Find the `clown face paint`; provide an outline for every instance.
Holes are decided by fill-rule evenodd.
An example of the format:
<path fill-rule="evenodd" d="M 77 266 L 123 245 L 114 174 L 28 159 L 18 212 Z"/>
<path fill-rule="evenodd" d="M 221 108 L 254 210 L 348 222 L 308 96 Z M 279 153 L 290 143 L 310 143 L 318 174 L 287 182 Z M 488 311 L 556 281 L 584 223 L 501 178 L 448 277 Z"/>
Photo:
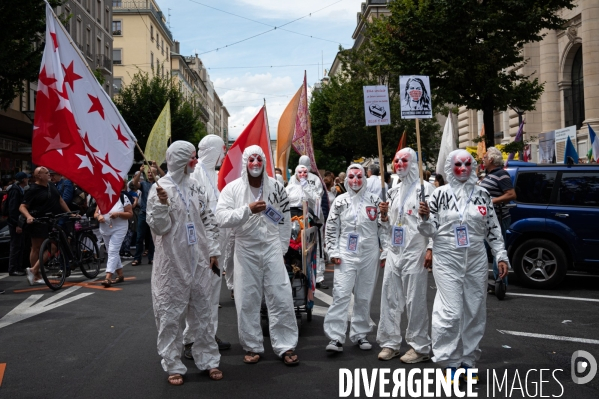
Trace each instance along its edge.
<path fill-rule="evenodd" d="M 263 161 L 261 156 L 257 154 L 252 154 L 248 159 L 248 166 L 247 166 L 249 174 L 253 177 L 258 177 L 261 175 L 263 168 Z"/>
<path fill-rule="evenodd" d="M 468 179 L 471 174 L 472 170 L 472 158 L 470 154 L 465 151 L 461 151 L 454 155 L 452 160 L 453 166 L 453 171 L 454 175 L 458 181 L 464 182 Z"/>
<path fill-rule="evenodd" d="M 190 160 L 186 166 L 186 173 L 191 174 L 194 170 L 198 162 L 197 153 L 194 151 L 190 159 Z"/>
<path fill-rule="evenodd" d="M 217 161 L 215 166 L 218 167 L 222 166 L 222 164 L 224 160 L 226 154 L 226 150 L 227 150 L 225 145 L 223 145 L 222 150 L 222 152 Z"/>
<path fill-rule="evenodd" d="M 410 166 L 411 158 L 409 151 L 400 150 L 396 155 L 393 162 L 394 166 L 395 173 L 399 175 L 401 178 L 405 178 L 408 174 Z"/>
<path fill-rule="evenodd" d="M 362 188 L 363 184 L 363 172 L 359 169 L 350 169 L 348 176 L 347 175 L 349 185 L 352 190 L 356 192 L 357 192 Z"/>
<path fill-rule="evenodd" d="M 297 171 L 296 176 L 299 181 L 306 180 L 308 177 L 308 172 L 306 168 L 301 168 Z"/>

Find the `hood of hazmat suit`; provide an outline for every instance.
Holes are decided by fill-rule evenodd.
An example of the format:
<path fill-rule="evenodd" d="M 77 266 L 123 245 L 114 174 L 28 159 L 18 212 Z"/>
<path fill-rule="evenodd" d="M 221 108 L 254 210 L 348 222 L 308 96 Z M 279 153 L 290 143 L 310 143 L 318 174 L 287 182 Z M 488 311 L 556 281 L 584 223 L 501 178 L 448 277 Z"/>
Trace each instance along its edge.
<path fill-rule="evenodd" d="M 242 156 L 242 166 L 241 177 L 226 185 L 221 193 L 216 210 L 216 215 L 221 227 L 230 228 L 235 240 L 234 267 L 235 273 L 234 283 L 235 301 L 238 318 L 238 330 L 243 350 L 263 353 L 263 336 L 260 326 L 260 307 L 263 294 L 268 309 L 271 343 L 275 352 L 280 356 L 287 350 L 294 349 L 297 344 L 297 324 L 294 312 L 290 281 L 284 263 L 283 255 L 288 251 L 291 228 L 287 194 L 282 184 L 267 175 L 264 170 L 265 156 L 260 146 L 253 145 L 245 149 Z M 260 156 L 263 161 L 261 188 L 256 198 L 250 187 L 248 175 L 248 159 L 254 155 Z M 267 207 L 265 211 L 255 214 L 251 212 L 249 205 L 259 200 L 265 200 Z"/>
<path fill-rule="evenodd" d="M 429 200 L 430 214 L 428 220 L 420 222 L 419 231 L 424 235 L 433 238 L 433 273 L 438 287 L 432 315 L 433 360 L 444 366 L 459 367 L 462 362 L 474 368 L 480 354 L 479 343 L 484 333 L 486 320 L 486 293 L 488 274 L 488 263 L 484 241 L 488 242 L 494 255 L 498 261 L 504 261 L 509 263 L 502 236 L 500 227 L 490 195 L 487 190 L 477 185 L 476 162 L 466 150 L 455 150 L 448 155 L 444 171 L 449 183 L 434 190 Z M 468 307 L 468 313 L 463 310 Z"/>
<path fill-rule="evenodd" d="M 302 207 L 302 200 L 307 200 L 310 208 L 315 210 L 315 206 L 318 199 L 315 189 L 309 182 L 308 177 L 306 177 L 303 181 L 298 178 L 298 173 L 301 171 L 305 171 L 309 173 L 307 167 L 301 164 L 296 167 L 295 172 L 295 179 L 291 180 L 286 188 L 289 200 L 289 205 L 292 207 Z"/>
<path fill-rule="evenodd" d="M 176 141 L 167 149 L 166 158 L 169 173 L 157 183 L 167 192 L 169 204 L 162 204 L 157 197 L 157 185 L 153 185 L 148 195 L 147 210 L 147 222 L 153 234 L 156 248 L 152 273 L 152 296 L 154 312 L 158 331 L 158 351 L 162 359 L 162 367 L 170 374 L 185 373 L 186 369 L 180 360 L 183 330 L 181 326 L 188 312 L 194 312 L 194 322 L 189 329 L 196 338 L 197 347 L 194 357 L 197 365 L 202 369 L 217 367 L 220 359 L 217 346 L 213 345 L 214 330 L 210 321 L 211 313 L 209 298 L 211 292 L 209 275 L 210 257 L 220 255 L 217 241 L 219 233 L 215 218 L 210 209 L 207 197 L 198 190 L 200 184 L 190 176 L 195 159 L 195 148 L 190 142 Z"/>
<path fill-rule="evenodd" d="M 380 253 L 379 240 L 385 242 L 388 224 L 382 225 L 379 218 L 379 205 L 381 201 L 377 195 L 368 192 L 366 174 L 361 164 L 351 164 L 347 170 L 345 185 L 347 192 L 336 197 L 330 210 L 326 224 L 325 245 L 330 258 L 339 258 L 342 262 L 335 266 L 333 297 L 333 303 L 329 309 L 324 324 L 325 333 L 329 339 L 344 342 L 347 325 L 347 314 L 352 291 L 354 295 L 354 304 L 350 335 L 350 339 L 354 342 L 366 337 L 374 325 L 370 319 L 370 305 L 378 274 Z"/>
<path fill-rule="evenodd" d="M 215 168 L 223 162 L 225 154 L 225 148 L 224 141 L 218 135 L 210 134 L 201 139 L 198 145 L 198 162 L 192 175 L 201 185 L 205 187 L 206 194 L 210 201 L 212 208 L 213 213 L 217 204 L 220 192 L 218 191 L 217 172 Z"/>

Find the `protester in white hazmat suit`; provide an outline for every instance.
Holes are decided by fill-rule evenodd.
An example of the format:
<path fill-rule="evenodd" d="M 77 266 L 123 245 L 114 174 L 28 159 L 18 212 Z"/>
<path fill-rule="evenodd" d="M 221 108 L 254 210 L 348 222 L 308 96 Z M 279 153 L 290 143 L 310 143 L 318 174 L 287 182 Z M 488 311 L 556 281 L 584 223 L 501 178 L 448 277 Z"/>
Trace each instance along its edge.
<path fill-rule="evenodd" d="M 234 264 L 235 272 L 234 287 L 240 343 L 246 352 L 244 363 L 257 363 L 264 351 L 262 330 L 260 324 L 260 310 L 263 293 L 268 311 L 271 343 L 274 351 L 288 365 L 296 365 L 300 361 L 294 352 L 298 338 L 298 330 L 293 303 L 290 281 L 284 263 L 283 255 L 288 251 L 291 228 L 287 195 L 283 186 L 274 179 L 269 177 L 265 170 L 266 158 L 260 146 L 252 145 L 243 151 L 241 177 L 226 185 L 221 193 L 216 211 L 217 220 L 222 228 L 230 228 L 235 238 Z"/>
<path fill-rule="evenodd" d="M 311 162 L 309 156 L 303 155 L 299 157 L 298 166 L 305 166 L 308 171 L 308 182 L 314 190 L 317 199 L 321 202 L 324 191 L 321 179 L 315 174 L 311 172 Z M 324 285 L 323 280 L 324 280 L 325 262 L 324 255 L 317 254 L 317 261 L 316 288 L 321 288 L 326 289 L 329 287 Z M 297 175 L 292 175 L 289 180 L 289 185 L 298 183 Z M 318 215 L 322 215 L 322 209 L 313 209 Z M 320 236 L 324 237 L 324 227 L 320 227 Z"/>
<path fill-rule="evenodd" d="M 153 234 L 156 248 L 152 273 L 152 299 L 158 334 L 157 345 L 163 368 L 169 375 L 169 383 L 181 386 L 186 369 L 180 359 L 183 342 L 183 327 L 187 313 L 191 312 L 189 331 L 193 339 L 193 357 L 199 370 L 209 370 L 210 379 L 222 379 L 222 372 L 217 369 L 220 359 L 213 326 L 210 298 L 212 287 L 212 267 L 217 267 L 219 253 L 218 238 L 219 231 L 207 197 L 199 191 L 199 182 L 190 176 L 197 162 L 195 147 L 186 141 L 176 141 L 167 149 L 166 160 L 169 172 L 149 192 L 147 206 L 147 222 Z"/>
<path fill-rule="evenodd" d="M 303 165 L 297 165 L 294 176 L 297 178 L 290 182 L 286 188 L 290 207 L 302 207 L 302 201 L 307 200 L 310 208 L 314 210 L 318 197 L 312 185 L 308 181 L 308 169 Z"/>
<path fill-rule="evenodd" d="M 200 186 L 199 188 L 201 193 L 206 195 L 209 201 L 212 213 L 214 213 L 218 200 L 219 194 L 216 170 L 215 168 L 221 166 L 225 156 L 226 149 L 223 139 L 216 135 L 211 134 L 204 137 L 198 144 L 198 162 L 191 176 L 199 182 Z M 221 287 L 221 276 L 212 272 L 212 293 L 211 297 L 212 309 L 212 322 L 214 326 L 215 335 L 218 330 L 218 312 Z M 192 358 L 192 350 L 193 338 L 190 334 L 189 324 L 189 318 L 194 315 L 188 313 L 184 335 L 184 341 L 185 349 L 184 354 L 186 358 Z M 221 256 L 218 257 L 219 265 L 222 267 L 228 236 L 226 229 L 219 229 L 218 243 Z M 231 343 L 215 338 L 220 350 L 230 349 Z"/>
<path fill-rule="evenodd" d="M 431 339 L 428 332 L 429 320 L 426 297 L 427 293 L 428 268 L 432 260 L 432 239 L 422 236 L 418 230 L 418 211 L 421 198 L 421 186 L 416 152 L 410 148 L 404 148 L 395 155 L 393 162 L 394 169 L 400 178 L 402 183 L 392 188 L 388 194 L 389 222 L 391 226 L 389 240 L 383 243 L 386 260 L 381 297 L 380 318 L 376 340 L 383 349 L 377 357 L 382 360 L 389 360 L 399 355 L 402 340 L 401 327 L 401 318 L 405 308 L 408 321 L 405 338 L 411 348 L 399 359 L 405 363 L 415 363 L 430 360 Z M 426 200 L 436 187 L 425 181 L 423 185 Z M 381 205 L 381 213 L 387 213 L 387 208 Z"/>
<path fill-rule="evenodd" d="M 345 183 L 347 192 L 337 197 L 332 206 L 326 224 L 325 242 L 327 251 L 334 265 L 333 302 L 329 308 L 324 321 L 325 335 L 331 340 L 325 350 L 339 352 L 343 350 L 348 319 L 348 309 L 353 291 L 354 297 L 353 315 L 351 321 L 350 340 L 364 350 L 368 350 L 372 347 L 366 338 L 367 334 L 372 331 L 373 324 L 370 318 L 370 307 L 378 274 L 380 259 L 385 259 L 379 248 L 379 239 L 385 242 L 388 223 L 381 224 L 378 217 L 380 200 L 378 196 L 367 191 L 364 168 L 358 164 L 353 164 L 348 167 Z"/>
<path fill-rule="evenodd" d="M 444 367 L 451 368 L 451 375 L 446 376 L 454 383 L 456 368 L 465 368 L 476 367 L 476 362 L 480 356 L 479 344 L 484 334 L 486 322 L 486 293 L 488 274 L 488 263 L 484 241 L 488 242 L 494 255 L 497 259 L 501 277 L 506 275 L 509 261 L 490 194 L 483 188 L 477 185 L 476 162 L 466 150 L 454 150 L 447 156 L 444 173 L 449 183 L 436 189 L 427 203 L 420 203 L 419 213 L 422 218 L 418 228 L 422 235 L 433 238 L 433 272 L 437 287 L 432 316 L 432 339 L 433 361 Z"/>

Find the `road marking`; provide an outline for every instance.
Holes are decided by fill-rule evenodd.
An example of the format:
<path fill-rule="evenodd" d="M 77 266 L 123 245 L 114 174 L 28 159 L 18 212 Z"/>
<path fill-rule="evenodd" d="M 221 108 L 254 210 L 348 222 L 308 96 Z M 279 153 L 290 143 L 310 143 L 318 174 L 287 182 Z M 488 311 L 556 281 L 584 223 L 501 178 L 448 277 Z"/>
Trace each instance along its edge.
<path fill-rule="evenodd" d="M 4 375 L 4 374 L 6 367 L 6 363 L 0 363 L 0 387 L 1 387 Z"/>
<path fill-rule="evenodd" d="M 560 336 L 541 334 L 512 331 L 502 330 L 496 330 L 503 334 L 507 334 L 511 335 L 529 337 L 533 338 L 548 339 L 553 340 L 574 342 L 590 344 L 595 344 L 599 345 L 599 340 L 580 338 Z"/>
<path fill-rule="evenodd" d="M 595 302 L 599 302 L 599 299 L 587 298 L 574 297 L 558 296 L 542 295 L 534 294 L 512 293 L 511 292 L 506 294 L 508 296 L 514 296 L 535 297 L 543 298 L 558 299 L 571 300 L 580 301 Z"/>
<path fill-rule="evenodd" d="M 9 274 L 7 273 L 0 273 L 0 279 L 3 279 L 9 276 Z"/>
<path fill-rule="evenodd" d="M 58 307 L 93 294 L 94 293 L 84 293 L 62 300 L 61 299 L 81 288 L 83 286 L 73 286 L 36 304 L 36 302 L 44 295 L 42 294 L 31 295 L 15 308 L 1 319 L 0 320 L 0 329 L 15 323 L 56 308 Z"/>
<path fill-rule="evenodd" d="M 320 300 L 330 306 L 333 302 L 333 298 L 329 295 L 319 290 L 315 290 L 314 297 Z M 324 307 L 316 305 L 313 306 L 312 314 L 315 315 L 324 317 L 328 311 L 328 307 Z M 348 310 L 350 320 L 353 314 L 354 298 L 354 294 L 351 294 L 350 305 L 349 303 Z M 378 325 L 370 318 L 370 323 L 374 326 Z"/>
<path fill-rule="evenodd" d="M 97 289 L 105 291 L 120 291 L 123 289 L 114 287 L 106 288 L 101 285 L 101 281 L 89 281 L 74 283 L 76 282 L 70 282 L 66 281 L 63 285 L 63 287 L 67 287 L 80 286 L 87 288 Z M 23 293 L 37 291 L 49 290 L 49 287 L 45 286 L 40 286 L 38 287 L 16 290 L 12 291 L 15 293 Z M 131 277 L 126 277 L 124 281 L 129 281 L 137 278 L 133 276 Z"/>

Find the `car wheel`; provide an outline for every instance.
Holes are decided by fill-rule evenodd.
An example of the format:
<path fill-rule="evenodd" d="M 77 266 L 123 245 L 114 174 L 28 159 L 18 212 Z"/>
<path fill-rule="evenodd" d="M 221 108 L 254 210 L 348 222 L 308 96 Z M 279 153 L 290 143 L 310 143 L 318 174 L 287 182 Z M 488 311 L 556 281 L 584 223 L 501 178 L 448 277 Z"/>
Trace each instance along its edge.
<path fill-rule="evenodd" d="M 514 254 L 512 267 L 520 280 L 525 285 L 534 288 L 540 288 L 544 289 L 553 288 L 559 284 L 565 277 L 567 270 L 567 258 L 564 252 L 557 244 L 552 241 L 544 239 L 532 239 L 525 242 L 517 248 Z"/>

